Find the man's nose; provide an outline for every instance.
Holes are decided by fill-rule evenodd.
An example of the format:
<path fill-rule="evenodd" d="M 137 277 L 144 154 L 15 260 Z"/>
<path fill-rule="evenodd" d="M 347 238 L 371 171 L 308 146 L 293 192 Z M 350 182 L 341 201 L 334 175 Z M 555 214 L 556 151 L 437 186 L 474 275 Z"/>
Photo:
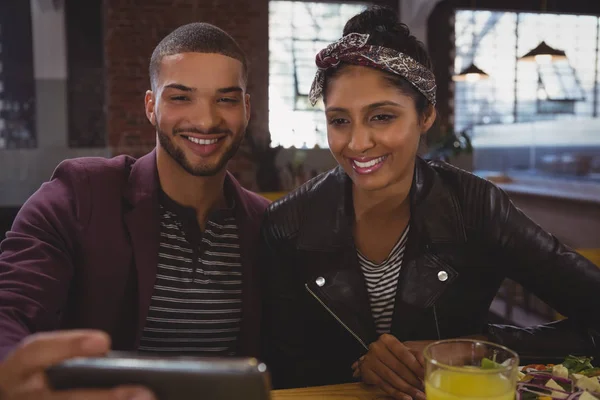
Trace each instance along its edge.
<path fill-rule="evenodd" d="M 220 126 L 222 119 L 219 113 L 215 104 L 210 102 L 199 102 L 194 109 L 194 115 L 190 116 L 190 120 L 195 126 L 201 130 L 206 133 L 215 128 L 216 127 Z"/>

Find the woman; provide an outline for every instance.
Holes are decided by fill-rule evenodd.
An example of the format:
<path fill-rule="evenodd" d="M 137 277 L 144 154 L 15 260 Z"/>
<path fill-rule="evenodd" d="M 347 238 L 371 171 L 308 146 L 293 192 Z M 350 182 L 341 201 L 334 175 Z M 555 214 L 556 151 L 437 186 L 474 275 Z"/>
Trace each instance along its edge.
<path fill-rule="evenodd" d="M 590 354 L 597 351 L 593 341 L 600 323 L 599 311 L 600 269 L 562 244 L 530 220 L 512 204 L 506 194 L 491 183 L 442 162 L 427 162 L 416 156 L 420 138 L 435 122 L 435 82 L 431 63 L 424 48 L 394 16 L 392 11 L 374 7 L 348 20 L 341 39 L 317 55 L 318 72 L 309 97 L 314 104 L 322 95 L 325 108 L 330 149 L 340 166 L 314 179 L 268 208 L 263 229 L 264 284 L 264 358 L 271 371 L 274 387 L 291 387 L 349 382 L 355 377 L 376 385 L 397 398 L 422 398 L 423 361 L 421 351 L 428 341 L 452 337 L 479 336 L 511 346 L 525 358 L 529 355 L 560 357 L 574 351 Z M 515 279 L 570 319 L 568 321 L 528 330 L 486 324 L 489 306 L 504 278 Z"/>

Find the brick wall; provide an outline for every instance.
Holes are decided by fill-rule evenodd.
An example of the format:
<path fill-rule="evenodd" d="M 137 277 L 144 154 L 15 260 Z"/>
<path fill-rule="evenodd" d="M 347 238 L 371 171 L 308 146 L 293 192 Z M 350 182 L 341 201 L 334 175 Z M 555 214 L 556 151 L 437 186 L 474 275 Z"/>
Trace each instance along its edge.
<path fill-rule="evenodd" d="M 115 154 L 124 153 L 139 155 L 151 149 L 155 143 L 155 133 L 145 116 L 143 100 L 145 91 L 149 88 L 148 65 L 151 54 L 157 43 L 167 34 L 178 26 L 195 21 L 204 21 L 220 27 L 232 35 L 248 55 L 250 67 L 249 92 L 252 100 L 252 113 L 249 131 L 258 138 L 268 135 L 268 0 L 157 0 L 145 1 L 123 0 L 105 0 L 105 66 L 106 70 L 108 142 Z"/>

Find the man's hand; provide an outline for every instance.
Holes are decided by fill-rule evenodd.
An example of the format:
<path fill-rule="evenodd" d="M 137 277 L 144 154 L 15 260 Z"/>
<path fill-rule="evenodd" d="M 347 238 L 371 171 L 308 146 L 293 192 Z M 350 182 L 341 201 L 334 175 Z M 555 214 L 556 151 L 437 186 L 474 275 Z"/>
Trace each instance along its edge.
<path fill-rule="evenodd" d="M 135 387 L 122 387 L 109 390 L 80 390 L 54 391 L 49 388 L 45 372 L 46 368 L 65 360 L 76 357 L 90 357 L 104 355 L 110 348 L 110 339 L 106 334 L 95 331 L 87 331 L 79 330 L 36 334 L 29 337 L 0 364 L 0 400 L 127 400 L 154 400 L 154 396 L 147 389 Z"/>
<path fill-rule="evenodd" d="M 375 385 L 391 396 L 396 399 L 409 400 L 414 399 L 425 400 L 423 378 L 424 380 L 424 362 L 422 354 L 422 348 L 416 348 L 412 349 L 408 346 L 409 342 L 403 344 L 392 335 L 384 334 L 375 342 L 370 345 L 367 353 L 353 365 L 355 378 L 360 376 L 364 383 Z"/>

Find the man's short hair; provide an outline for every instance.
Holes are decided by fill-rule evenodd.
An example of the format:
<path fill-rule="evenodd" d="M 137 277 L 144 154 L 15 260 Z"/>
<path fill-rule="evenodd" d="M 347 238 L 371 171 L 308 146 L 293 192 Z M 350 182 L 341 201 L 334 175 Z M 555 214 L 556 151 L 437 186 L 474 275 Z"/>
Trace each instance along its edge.
<path fill-rule="evenodd" d="M 215 53 L 224 55 L 239 60 L 243 66 L 244 79 L 247 80 L 248 69 L 246 56 L 235 40 L 225 31 L 213 25 L 206 23 L 199 22 L 184 25 L 176 29 L 161 40 L 154 50 L 150 61 L 149 72 L 152 88 L 155 89 L 156 80 L 160 71 L 160 64 L 163 57 L 187 52 L 210 53 Z"/>

